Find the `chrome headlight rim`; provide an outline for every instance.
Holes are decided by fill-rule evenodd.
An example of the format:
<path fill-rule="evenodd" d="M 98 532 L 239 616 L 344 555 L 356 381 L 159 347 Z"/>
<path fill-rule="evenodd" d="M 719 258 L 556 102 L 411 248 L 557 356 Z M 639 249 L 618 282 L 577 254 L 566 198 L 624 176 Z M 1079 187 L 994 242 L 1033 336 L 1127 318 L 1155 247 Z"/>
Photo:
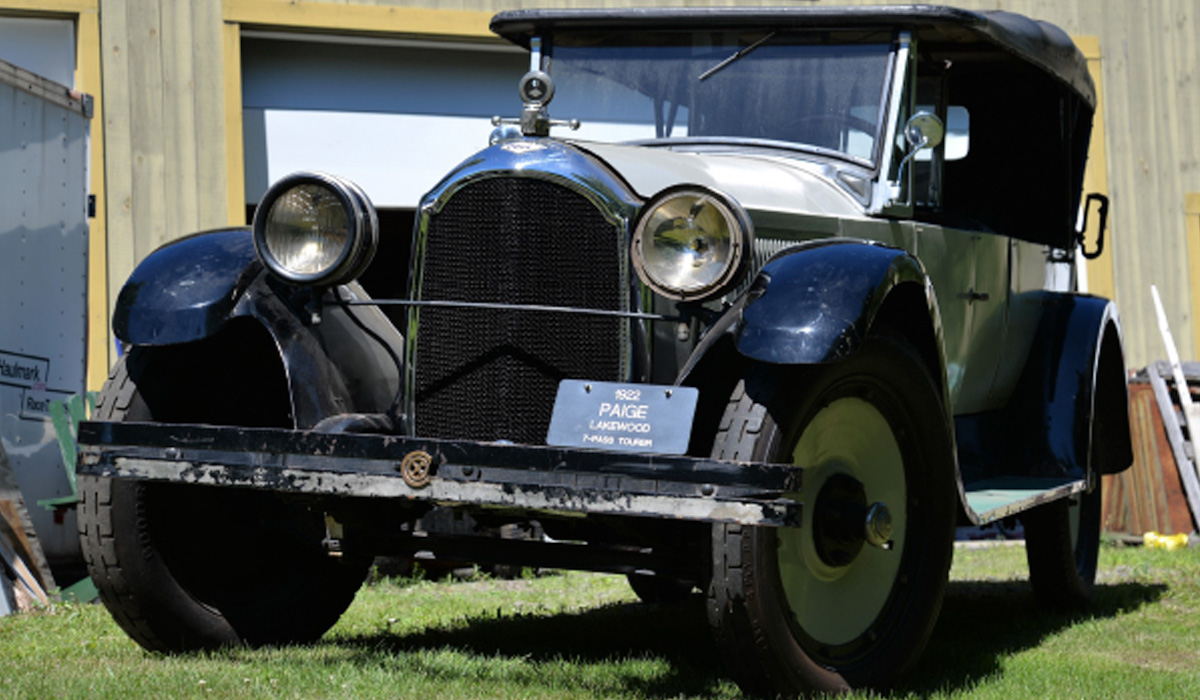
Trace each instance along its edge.
<path fill-rule="evenodd" d="M 635 269 L 643 283 L 662 296 L 679 301 L 707 301 L 720 298 L 735 289 L 745 277 L 753 247 L 753 226 L 749 215 L 735 199 L 715 189 L 697 185 L 677 185 L 663 190 L 649 199 L 640 211 L 631 240 L 631 259 Z M 723 269 L 711 282 L 686 286 L 675 285 L 656 276 L 645 258 L 646 229 L 656 212 L 671 201 L 688 197 L 712 203 L 728 226 L 730 250 Z"/>
<path fill-rule="evenodd" d="M 276 276 L 290 283 L 307 286 L 330 287 L 346 283 L 358 277 L 371 262 L 378 246 L 379 234 L 378 214 L 364 191 L 356 184 L 344 178 L 315 171 L 295 172 L 278 180 L 267 190 L 255 211 L 252 225 L 254 245 L 259 259 Z M 267 235 L 274 208 L 281 198 L 296 189 L 304 186 L 317 187 L 332 195 L 344 212 L 348 228 L 346 245 L 331 264 L 316 272 L 304 273 L 288 267 L 279 259 L 268 244 Z"/>

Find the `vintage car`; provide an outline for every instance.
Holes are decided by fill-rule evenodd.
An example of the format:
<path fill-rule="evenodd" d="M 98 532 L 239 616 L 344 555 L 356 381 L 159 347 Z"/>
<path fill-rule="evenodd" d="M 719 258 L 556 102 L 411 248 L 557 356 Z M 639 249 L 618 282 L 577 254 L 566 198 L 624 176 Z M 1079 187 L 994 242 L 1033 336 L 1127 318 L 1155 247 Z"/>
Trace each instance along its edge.
<path fill-rule="evenodd" d="M 1098 549 L 1101 478 L 1132 463 L 1125 367 L 1116 309 L 1110 301 L 1078 292 L 1077 260 L 1101 246 L 1107 199 L 1081 191 L 1096 96 L 1083 56 L 1061 30 L 1011 13 L 896 7 L 505 11 L 492 20 L 494 32 L 529 50 L 530 70 L 517 84 L 523 108 L 496 120 L 490 143 L 434 185 L 418 210 L 409 253 L 373 254 L 408 231 L 381 231 L 367 193 L 337 175 L 298 172 L 271 186 L 248 227 L 200 233 L 165 245 L 139 264 L 119 295 L 113 326 L 126 349 L 81 435 L 80 533 L 92 576 L 115 620 L 144 648 L 167 651 L 308 641 L 321 636 L 351 602 L 374 555 L 433 551 L 440 557 L 625 573 L 643 600 L 669 601 L 701 589 L 727 671 L 750 693 L 783 694 L 892 685 L 919 657 L 941 608 L 957 526 L 1021 521 L 1034 591 L 1049 604 L 1080 605 L 1092 591 Z M 413 523 L 436 508 L 467 515 L 478 529 L 417 531 Z M 485 534 L 534 522 L 544 538 L 499 538 Z M 1090 213 L 1101 230 L 1078 230 Z"/>

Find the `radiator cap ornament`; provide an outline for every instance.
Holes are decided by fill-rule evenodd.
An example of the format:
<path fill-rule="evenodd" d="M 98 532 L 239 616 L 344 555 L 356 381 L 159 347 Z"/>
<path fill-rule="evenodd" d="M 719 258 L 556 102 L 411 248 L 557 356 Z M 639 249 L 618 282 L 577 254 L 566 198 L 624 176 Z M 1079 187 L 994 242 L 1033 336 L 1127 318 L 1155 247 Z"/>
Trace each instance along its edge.
<path fill-rule="evenodd" d="M 543 71 L 535 69 L 530 71 L 523 76 L 517 89 L 524 106 L 520 119 L 507 119 L 497 116 L 492 118 L 492 124 L 499 128 L 492 133 L 488 143 L 493 145 L 511 140 L 513 136 L 511 132 L 502 130 L 502 126 L 512 124 L 519 125 L 521 135 L 527 137 L 547 137 L 552 126 L 566 126 L 576 131 L 580 125 L 579 120 L 551 120 L 545 108 L 553 98 L 555 91 L 554 83 L 550 75 Z"/>
<path fill-rule="evenodd" d="M 519 84 L 519 95 L 526 107 L 543 107 L 549 104 L 554 96 L 555 88 L 552 78 L 546 73 L 539 70 L 531 70 L 523 76 Z"/>

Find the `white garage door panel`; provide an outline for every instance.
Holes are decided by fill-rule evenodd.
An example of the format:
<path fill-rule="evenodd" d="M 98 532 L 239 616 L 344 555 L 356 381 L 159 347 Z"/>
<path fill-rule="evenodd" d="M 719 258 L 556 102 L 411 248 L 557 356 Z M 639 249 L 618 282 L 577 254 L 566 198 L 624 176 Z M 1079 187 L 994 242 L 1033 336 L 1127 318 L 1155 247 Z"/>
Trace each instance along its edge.
<path fill-rule="evenodd" d="M 339 40 L 251 35 L 242 37 L 244 142 L 247 202 L 257 203 L 271 182 L 296 170 L 320 170 L 347 177 L 362 186 L 377 206 L 411 208 L 448 171 L 471 154 L 486 146 L 493 115 L 517 116 L 521 108 L 516 85 L 528 66 L 528 56 L 513 47 L 493 45 L 375 43 L 347 38 Z"/>
<path fill-rule="evenodd" d="M 401 114 L 355 113 L 300 110 L 262 110 L 266 139 L 266 180 L 271 182 L 298 170 L 317 170 L 349 177 L 363 188 L 376 206 L 412 208 L 443 175 L 476 151 L 486 146 L 492 127 L 486 118 Z"/>

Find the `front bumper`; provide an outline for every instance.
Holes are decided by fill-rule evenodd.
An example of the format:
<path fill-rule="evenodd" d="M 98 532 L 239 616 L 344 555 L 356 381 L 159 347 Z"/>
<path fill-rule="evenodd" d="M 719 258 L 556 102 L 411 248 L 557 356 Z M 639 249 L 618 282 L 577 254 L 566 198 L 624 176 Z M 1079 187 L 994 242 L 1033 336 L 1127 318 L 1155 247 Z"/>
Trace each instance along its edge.
<path fill-rule="evenodd" d="M 684 457 L 376 435 L 318 433 L 307 431 L 167 424 L 84 422 L 80 427 L 78 473 L 86 475 L 344 497 L 388 498 L 538 511 L 653 517 L 766 526 L 799 526 L 801 504 L 783 495 L 800 491 L 800 470 L 793 466 Z"/>

